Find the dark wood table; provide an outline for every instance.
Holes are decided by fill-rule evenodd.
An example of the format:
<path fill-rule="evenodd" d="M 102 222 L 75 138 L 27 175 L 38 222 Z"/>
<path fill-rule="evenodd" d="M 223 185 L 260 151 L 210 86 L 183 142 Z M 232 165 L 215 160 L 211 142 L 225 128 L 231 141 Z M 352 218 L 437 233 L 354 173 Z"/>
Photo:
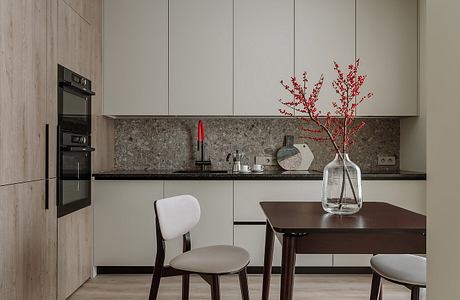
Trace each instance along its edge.
<path fill-rule="evenodd" d="M 404 253 L 421 254 L 426 253 L 426 217 L 402 208 L 387 203 L 365 202 L 362 209 L 357 214 L 346 216 L 341 216 L 325 213 L 320 202 L 260 202 L 261 206 L 267 219 L 264 264 L 262 300 L 268 300 L 272 266 L 274 241 L 275 234 L 282 245 L 281 291 L 280 300 L 291 300 L 293 296 L 294 271 L 296 254 L 400 254 Z"/>

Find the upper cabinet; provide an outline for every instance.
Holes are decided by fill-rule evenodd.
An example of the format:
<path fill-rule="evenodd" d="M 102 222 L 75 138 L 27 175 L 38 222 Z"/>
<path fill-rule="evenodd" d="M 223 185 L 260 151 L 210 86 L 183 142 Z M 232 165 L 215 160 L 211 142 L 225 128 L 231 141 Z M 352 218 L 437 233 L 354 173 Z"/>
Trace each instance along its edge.
<path fill-rule="evenodd" d="M 104 115 L 168 115 L 168 0 L 110 0 L 104 2 L 104 27 L 103 50 L 104 86 Z"/>
<path fill-rule="evenodd" d="M 357 0 L 357 26 L 356 30 L 357 48 L 357 57 L 361 59 L 362 66 L 361 72 L 369 76 L 362 91 L 372 90 L 375 94 L 373 99 L 362 104 L 358 109 L 358 115 L 363 116 L 409 116 L 418 115 L 418 0 Z"/>
<path fill-rule="evenodd" d="M 169 0 L 169 115 L 233 115 L 233 0 Z"/>
<path fill-rule="evenodd" d="M 300 80 L 304 71 L 308 73 L 310 91 L 323 73 L 325 78 L 318 105 L 323 114 L 333 109 L 331 102 L 338 99 L 331 82 L 337 77 L 333 62 L 337 62 L 344 70 L 358 58 L 362 59 L 361 72 L 369 76 L 363 91 L 373 90 L 375 96 L 373 100 L 363 103 L 358 110 L 359 116 L 412 116 L 418 114 L 418 0 L 234 0 L 106 0 L 104 9 L 104 115 L 125 115 L 238 116 L 279 116 L 280 98 L 287 100 L 291 97 L 278 82 L 282 79 L 288 81 L 294 73 Z M 76 10 L 86 12 L 89 0 L 62 0 L 74 4 Z M 91 20 L 91 14 L 86 13 L 87 19 Z"/>
<path fill-rule="evenodd" d="M 355 0 L 295 0 L 295 70 L 296 76 L 301 79 L 303 72 L 307 72 L 309 82 L 308 87 L 310 92 L 314 85 L 320 78 L 323 73 L 325 78 L 324 84 L 320 93 L 320 99 L 318 103 L 319 110 L 324 114 L 328 111 L 333 111 L 331 103 L 333 99 L 339 101 L 331 83 L 337 76 L 333 62 L 335 61 L 344 68 L 355 61 Z"/>
<path fill-rule="evenodd" d="M 278 109 L 282 107 L 278 100 L 285 95 L 285 91 L 280 84 L 281 79 L 288 80 L 294 71 L 294 0 L 285 1 L 273 0 L 235 0 L 234 11 L 235 32 L 234 49 L 234 115 L 264 115 L 268 116 L 279 115 Z"/>

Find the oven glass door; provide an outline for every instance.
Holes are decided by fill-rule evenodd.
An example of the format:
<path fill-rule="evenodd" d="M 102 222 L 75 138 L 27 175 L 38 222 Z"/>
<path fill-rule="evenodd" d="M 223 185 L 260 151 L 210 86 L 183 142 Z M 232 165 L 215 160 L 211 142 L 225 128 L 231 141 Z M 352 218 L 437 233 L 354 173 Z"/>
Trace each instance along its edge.
<path fill-rule="evenodd" d="M 72 150 L 61 150 L 59 187 L 59 215 L 61 216 L 65 214 L 79 209 L 86 206 L 90 205 L 91 201 L 91 176 L 90 172 L 91 160 L 91 152 L 85 150 L 85 147 L 72 147 Z"/>
<path fill-rule="evenodd" d="M 76 131 L 81 132 L 87 132 L 90 127 L 91 118 L 90 97 L 70 87 L 60 87 L 59 119 L 61 128 L 68 130 Z"/>

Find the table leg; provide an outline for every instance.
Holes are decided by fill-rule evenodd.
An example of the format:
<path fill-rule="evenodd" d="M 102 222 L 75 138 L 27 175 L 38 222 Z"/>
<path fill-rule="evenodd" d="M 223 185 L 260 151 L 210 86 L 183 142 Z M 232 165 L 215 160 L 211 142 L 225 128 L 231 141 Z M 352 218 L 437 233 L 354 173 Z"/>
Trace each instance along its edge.
<path fill-rule="evenodd" d="M 293 298 L 294 273 L 296 256 L 295 249 L 296 237 L 285 235 L 283 235 L 282 255 L 281 278 L 281 287 L 280 300 L 292 300 Z"/>
<path fill-rule="evenodd" d="M 274 232 L 268 220 L 266 225 L 265 248 L 264 260 L 263 277 L 262 300 L 268 300 L 269 298 L 270 285 L 272 266 L 273 257 L 274 239 Z"/>

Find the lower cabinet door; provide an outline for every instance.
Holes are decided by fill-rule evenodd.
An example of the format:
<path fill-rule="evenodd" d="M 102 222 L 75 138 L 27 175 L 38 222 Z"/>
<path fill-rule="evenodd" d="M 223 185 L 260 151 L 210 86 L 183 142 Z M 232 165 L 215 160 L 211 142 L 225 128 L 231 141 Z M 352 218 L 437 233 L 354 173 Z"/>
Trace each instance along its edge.
<path fill-rule="evenodd" d="M 0 299 L 26 299 L 49 300 L 56 299 L 56 206 L 52 205 L 55 200 L 55 179 L 49 181 L 50 194 L 49 199 L 49 209 L 45 207 L 45 180 L 2 186 L 0 188 Z"/>
<path fill-rule="evenodd" d="M 235 225 L 234 227 L 235 245 L 246 249 L 250 254 L 251 259 L 250 266 L 263 266 L 264 260 L 265 234 L 266 225 Z M 332 254 L 303 254 L 301 255 L 297 255 L 296 260 L 296 266 L 313 267 L 332 267 Z M 275 246 L 273 262 L 273 266 L 281 266 L 281 245 L 275 236 Z"/>

